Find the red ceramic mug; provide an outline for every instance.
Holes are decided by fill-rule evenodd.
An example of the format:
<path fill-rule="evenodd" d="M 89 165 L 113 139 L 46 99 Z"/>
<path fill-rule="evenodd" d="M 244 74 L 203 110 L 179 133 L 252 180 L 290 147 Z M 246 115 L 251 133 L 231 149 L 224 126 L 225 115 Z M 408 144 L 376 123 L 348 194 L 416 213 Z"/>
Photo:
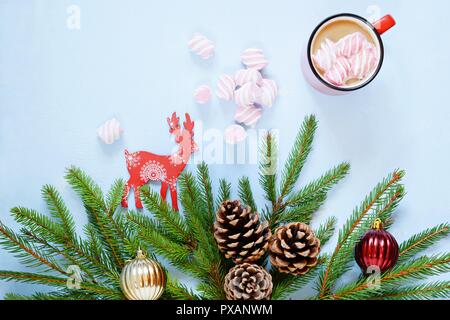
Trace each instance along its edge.
<path fill-rule="evenodd" d="M 396 23 L 394 19 L 390 14 L 373 23 L 362 17 L 354 14 L 344 13 L 332 16 L 322 21 L 314 30 L 311 35 L 302 55 L 302 69 L 306 79 L 314 88 L 323 93 L 330 95 L 343 95 L 361 89 L 370 83 L 378 74 L 382 66 L 384 58 L 384 47 L 381 35 L 394 26 Z M 312 58 L 312 47 L 317 35 L 327 26 L 340 20 L 350 20 L 356 23 L 367 31 L 371 35 L 378 52 L 379 60 L 377 66 L 367 78 L 353 86 L 339 87 L 325 80 L 315 67 Z"/>

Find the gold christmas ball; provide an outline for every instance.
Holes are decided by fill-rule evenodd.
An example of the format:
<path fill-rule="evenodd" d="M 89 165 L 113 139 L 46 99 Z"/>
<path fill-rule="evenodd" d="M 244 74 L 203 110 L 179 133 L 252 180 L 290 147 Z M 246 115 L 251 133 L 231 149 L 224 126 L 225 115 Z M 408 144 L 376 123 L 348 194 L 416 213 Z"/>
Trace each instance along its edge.
<path fill-rule="evenodd" d="M 122 270 L 120 282 L 122 291 L 128 300 L 158 300 L 164 291 L 166 283 L 166 275 L 160 264 L 152 260 L 146 258 L 142 251 L 138 250 L 137 254 L 135 259 L 128 262 Z"/>

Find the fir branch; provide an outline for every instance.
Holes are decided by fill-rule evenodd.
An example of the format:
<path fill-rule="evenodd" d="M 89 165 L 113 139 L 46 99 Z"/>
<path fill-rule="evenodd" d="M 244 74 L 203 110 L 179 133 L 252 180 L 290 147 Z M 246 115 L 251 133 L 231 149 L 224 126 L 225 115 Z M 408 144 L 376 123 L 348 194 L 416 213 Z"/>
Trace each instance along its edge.
<path fill-rule="evenodd" d="M 79 265 L 82 270 L 89 276 L 94 278 L 90 271 L 91 267 L 96 271 L 97 275 L 109 274 L 112 265 L 107 263 L 104 257 L 100 258 L 99 256 L 93 257 L 91 251 L 82 249 L 84 241 L 78 240 L 74 234 L 72 237 L 65 233 L 65 228 L 55 223 L 49 218 L 33 210 L 17 207 L 11 210 L 12 214 L 16 221 L 25 226 L 30 230 L 30 235 L 47 247 L 51 249 L 55 253 L 64 257 L 72 264 Z M 58 247 L 50 245 L 49 241 L 55 243 Z M 93 241 L 95 239 L 89 238 Z"/>
<path fill-rule="evenodd" d="M 107 213 L 109 216 L 113 216 L 119 206 L 120 206 L 122 198 L 124 188 L 125 184 L 123 180 L 119 179 L 118 178 L 113 184 L 110 190 L 107 195 L 106 202 Z"/>
<path fill-rule="evenodd" d="M 168 238 L 172 240 L 177 241 L 175 238 L 171 238 L 171 235 L 164 226 L 157 221 L 148 216 L 142 214 L 133 210 L 128 210 L 126 217 L 131 224 L 131 228 L 133 228 L 137 234 L 140 229 L 151 230 L 160 233 Z"/>
<path fill-rule="evenodd" d="M 191 290 L 188 287 L 181 283 L 177 280 L 169 277 L 167 281 L 166 288 L 163 298 L 167 298 L 173 300 L 181 300 L 188 301 L 201 300 L 201 297 L 197 295 Z"/>
<path fill-rule="evenodd" d="M 198 200 L 201 195 L 198 184 L 192 174 L 188 173 L 184 173 L 179 177 L 180 193 L 180 197 L 184 210 L 185 219 L 188 226 L 198 243 L 197 251 L 203 251 L 208 260 L 217 261 L 218 253 L 217 244 L 214 238 L 213 231 L 213 225 L 207 217 L 207 210 Z"/>
<path fill-rule="evenodd" d="M 64 299 L 61 294 L 53 293 L 39 293 L 39 292 L 29 296 L 23 295 L 13 294 L 9 293 L 4 296 L 4 300 L 9 301 L 29 301 L 42 300 L 46 301 L 51 300 L 71 300 L 69 299 Z"/>
<path fill-rule="evenodd" d="M 192 232 L 197 233 L 196 236 L 199 236 L 199 229 L 205 228 L 209 230 L 212 227 L 208 220 L 203 213 L 207 210 L 203 205 L 203 202 L 199 202 L 198 200 L 201 196 L 200 188 L 192 174 L 188 172 L 183 172 L 180 176 L 178 180 L 180 189 L 179 193 L 181 202 L 184 209 L 184 213 L 186 221 Z"/>
<path fill-rule="evenodd" d="M 307 201 L 303 203 L 300 203 L 295 207 L 280 210 L 279 214 L 272 217 L 272 223 L 273 227 L 274 227 L 281 223 L 288 223 L 292 222 L 301 221 L 305 223 L 310 224 L 312 220 L 314 215 L 320 208 L 326 199 L 326 193 L 316 193 L 315 198 L 311 198 Z"/>
<path fill-rule="evenodd" d="M 147 245 L 153 248 L 154 252 L 164 257 L 170 261 L 174 265 L 185 271 L 191 271 L 193 266 L 191 264 L 190 257 L 192 252 L 190 248 L 185 245 L 180 244 L 173 241 L 164 236 L 155 230 L 149 229 L 140 228 L 138 231 L 138 235 L 142 242 Z"/>
<path fill-rule="evenodd" d="M 439 281 L 441 282 L 436 282 L 408 287 L 394 287 L 384 291 L 377 299 L 384 300 L 417 300 L 440 299 L 446 299 L 450 298 L 450 281 Z"/>
<path fill-rule="evenodd" d="M 310 183 L 303 188 L 291 195 L 286 201 L 286 206 L 290 207 L 294 207 L 311 201 L 317 201 L 318 197 L 320 200 L 320 204 L 316 207 L 318 208 L 325 202 L 327 193 L 331 188 L 345 177 L 348 173 L 350 169 L 350 165 L 347 163 L 342 163 L 327 172 L 316 180 Z"/>
<path fill-rule="evenodd" d="M 224 284 L 224 279 L 229 269 L 233 266 L 230 261 L 226 261 L 216 247 L 208 253 L 207 250 L 199 248 L 194 252 L 193 261 L 197 269 L 192 271 L 201 282 L 197 288 L 202 294 L 205 299 L 219 300 L 224 299 L 224 292 L 223 288 Z"/>
<path fill-rule="evenodd" d="M 259 175 L 259 181 L 262 187 L 265 192 L 265 198 L 272 203 L 272 207 L 275 207 L 277 199 L 277 191 L 276 187 L 277 175 L 277 145 L 276 140 L 274 136 L 271 132 L 267 132 L 263 138 L 260 147 Z"/>
<path fill-rule="evenodd" d="M 248 177 L 241 177 L 243 178 L 239 179 L 238 186 L 238 193 L 239 197 L 243 202 L 245 205 L 250 206 L 252 210 L 256 212 L 258 210 L 254 199 L 253 194 L 250 183 Z"/>
<path fill-rule="evenodd" d="M 96 282 L 95 277 L 88 266 L 84 262 L 80 257 L 72 253 L 71 248 L 60 249 L 54 245 L 48 242 L 45 238 L 33 233 L 34 232 L 25 228 L 21 229 L 22 234 L 28 238 L 35 243 L 39 244 L 42 246 L 39 250 L 41 254 L 45 254 L 47 256 L 60 257 L 65 259 L 66 265 L 75 265 L 79 266 L 82 271 L 92 280 L 90 281 Z"/>
<path fill-rule="evenodd" d="M 291 294 L 301 289 L 317 276 L 320 269 L 316 267 L 311 270 L 304 276 L 296 276 L 277 272 L 277 271 L 272 274 L 273 280 L 276 285 L 274 284 L 272 295 L 272 300 L 283 300 L 287 298 Z"/>
<path fill-rule="evenodd" d="M 49 300 L 64 301 L 69 301 L 73 300 L 77 301 L 88 300 L 95 300 L 101 298 L 101 296 L 84 292 L 73 292 L 55 291 L 57 292 L 44 293 L 38 292 L 28 296 L 24 295 L 12 294 L 10 293 L 5 295 L 5 300 L 14 301 L 45 301 Z"/>
<path fill-rule="evenodd" d="M 75 238 L 75 223 L 73 217 L 70 213 L 58 191 L 54 187 L 50 185 L 45 185 L 42 189 L 42 193 L 43 197 L 46 202 L 51 215 L 59 222 L 63 229 L 66 237 L 71 238 Z"/>
<path fill-rule="evenodd" d="M 422 280 L 428 277 L 442 274 L 443 273 L 450 272 L 450 253 L 445 253 L 447 254 L 435 255 L 430 257 L 426 256 L 420 257 L 409 262 L 396 266 L 395 268 L 383 275 L 382 280 L 383 284 L 389 283 L 395 285 L 397 285 L 406 280 Z"/>
<path fill-rule="evenodd" d="M 23 237 L 18 235 L 0 222 L 0 244 L 8 251 L 12 253 L 17 257 L 25 264 L 31 267 L 44 266 L 51 270 L 57 271 L 59 273 L 65 275 L 66 273 L 58 264 L 53 258 L 45 256 L 39 253 L 37 249 Z"/>
<path fill-rule="evenodd" d="M 317 122 L 315 116 L 311 115 L 305 119 L 297 136 L 292 150 L 287 160 L 282 174 L 280 194 L 278 199 L 278 203 L 281 203 L 282 201 L 293 189 L 305 164 L 307 158 L 312 148 L 312 144 L 315 132 L 317 128 Z"/>
<path fill-rule="evenodd" d="M 325 223 L 325 224 L 321 225 L 317 231 L 316 232 L 316 236 L 320 241 L 321 248 L 323 248 L 331 238 L 334 234 L 336 226 L 337 221 L 337 217 L 329 217 Z"/>
<path fill-rule="evenodd" d="M 68 277 L 66 279 L 53 276 L 32 273 L 20 272 L 16 272 L 0 270 L 0 279 L 7 281 L 13 281 L 17 282 L 26 283 L 42 284 L 54 287 L 67 288 Z M 95 284 L 84 282 L 80 283 L 81 289 L 101 295 L 111 299 L 122 299 L 123 295 L 117 291 L 106 287 Z"/>
<path fill-rule="evenodd" d="M 303 211 L 301 211 L 301 208 L 296 208 L 292 210 L 287 211 L 283 208 L 278 207 L 271 211 L 266 206 L 266 210 L 262 211 L 265 213 L 263 215 L 264 219 L 268 221 L 270 230 L 274 233 L 277 228 L 284 222 L 286 223 L 290 221 L 292 222 L 302 220 L 294 218 L 303 216 Z"/>
<path fill-rule="evenodd" d="M 82 199 L 85 206 L 92 210 L 107 212 L 107 207 L 104 201 L 103 193 L 98 185 L 88 176 L 80 169 L 76 167 L 72 166 L 67 171 L 65 178 L 75 191 L 79 194 Z"/>
<path fill-rule="evenodd" d="M 152 190 L 147 186 L 141 188 L 141 197 L 147 210 L 153 213 L 154 216 L 161 225 L 161 229 L 165 229 L 165 231 L 171 238 L 175 239 L 180 242 L 191 242 L 192 238 L 186 225 L 179 212 L 174 211 L 167 203 L 164 199 L 161 199 L 160 195 Z"/>
<path fill-rule="evenodd" d="M 211 180 L 210 178 L 209 169 L 205 162 L 198 165 L 197 170 L 198 181 L 200 188 L 201 196 L 200 200 L 204 201 L 203 202 L 203 207 L 207 209 L 207 215 L 206 220 L 212 225 L 214 221 L 215 214 L 214 203 L 214 197 L 213 199 Z"/>
<path fill-rule="evenodd" d="M 390 218 L 390 215 L 397 206 L 404 194 L 403 187 L 397 184 L 404 176 L 404 171 L 395 171 L 375 187 L 363 202 L 361 206 L 355 209 L 352 215 L 348 220 L 339 234 L 338 244 L 335 249 L 324 271 L 321 275 L 320 280 L 319 296 L 322 297 L 326 296 L 339 277 L 351 268 L 352 254 L 355 244 L 360 238 L 371 226 L 374 220 L 378 218 L 385 220 Z"/>
<path fill-rule="evenodd" d="M 37 211 L 21 207 L 16 207 L 11 209 L 11 213 L 15 221 L 25 226 L 34 232 L 46 238 L 50 241 L 63 245 L 69 240 L 70 235 L 66 233 L 66 228 L 58 224 L 53 221 L 48 217 L 37 212 Z"/>
<path fill-rule="evenodd" d="M 306 274 L 302 276 L 297 276 L 289 274 L 277 272 L 279 271 L 275 268 L 272 268 L 270 272 L 272 276 L 272 281 L 274 286 L 272 293 L 272 300 L 282 300 L 287 298 L 291 294 L 301 289 L 312 280 L 317 277 L 320 271 L 323 267 L 323 263 L 327 260 L 326 255 L 319 258 L 317 266 L 313 268 Z"/>
<path fill-rule="evenodd" d="M 104 249 L 108 251 L 111 255 L 118 267 L 121 268 L 124 266 L 124 262 L 120 254 L 121 240 L 123 241 L 123 235 L 120 229 L 115 223 L 111 216 L 106 213 L 108 213 L 108 209 L 105 203 L 102 191 L 97 184 L 79 168 L 72 167 L 67 170 L 66 179 L 72 187 L 79 195 L 82 198 L 85 208 L 89 215 L 89 220 L 94 226 L 101 240 L 104 245 Z"/>
<path fill-rule="evenodd" d="M 218 196 L 216 202 L 216 211 L 217 211 L 221 204 L 226 201 L 231 199 L 231 183 L 224 179 L 220 179 L 219 183 L 219 187 Z"/>
<path fill-rule="evenodd" d="M 381 286 L 382 290 L 397 288 L 412 281 L 423 280 L 427 278 L 427 277 L 439 275 L 450 271 L 450 253 L 438 255 L 430 257 L 424 256 L 407 262 L 397 266 L 393 269 L 385 273 L 381 278 Z M 335 293 L 331 295 L 332 299 L 368 299 L 375 298 L 381 295 L 371 282 L 363 278 L 336 291 Z"/>
<path fill-rule="evenodd" d="M 404 262 L 413 257 L 419 253 L 429 248 L 439 241 L 447 236 L 450 232 L 450 226 L 447 224 L 442 224 L 435 227 L 426 230 L 420 233 L 413 236 L 401 244 L 399 249 L 400 253 L 398 263 Z"/>
<path fill-rule="evenodd" d="M 202 293 L 205 299 L 212 300 L 225 300 L 224 281 L 227 271 L 231 268 L 230 264 L 225 270 L 224 264 L 217 262 L 210 264 L 210 271 L 200 278 L 201 282 L 198 286 L 198 290 Z"/>
<path fill-rule="evenodd" d="M 292 191 L 296 184 L 302 169 L 310 152 L 314 136 L 317 126 L 317 122 L 314 116 L 309 116 L 304 121 L 297 136 L 296 140 L 283 170 L 280 192 L 275 202 L 272 202 L 272 211 L 266 211 L 265 219 L 268 220 L 271 230 L 274 231 L 282 220 L 291 219 L 293 215 L 298 214 L 299 211 L 294 212 L 295 210 L 288 212 L 289 216 L 284 216 L 287 205 L 285 199 Z M 309 207 L 309 213 L 311 214 L 318 208 L 317 204 L 315 207 L 312 203 L 308 203 L 304 206 Z M 263 185 L 265 189 L 265 181 L 261 181 Z M 316 203 L 320 203 L 320 199 L 316 199 Z M 271 181 L 271 183 L 275 183 L 276 180 Z"/>
<path fill-rule="evenodd" d="M 116 266 L 115 262 L 110 255 L 103 250 L 103 245 L 100 240 L 97 236 L 97 232 L 92 225 L 89 224 L 84 227 L 84 232 L 87 238 L 87 241 L 80 239 L 79 238 L 74 246 L 73 246 L 79 256 L 85 258 L 88 263 L 89 263 L 90 267 L 94 269 L 97 277 L 103 279 L 105 275 L 114 281 L 119 279 L 119 271 Z"/>
<path fill-rule="evenodd" d="M 123 255 L 127 261 L 128 260 L 134 258 L 137 252 L 141 246 L 140 241 L 137 235 L 137 233 L 133 226 L 128 219 L 126 215 L 120 214 L 115 216 L 114 218 L 120 226 L 122 226 L 125 237 L 123 244 Z"/>
<path fill-rule="evenodd" d="M 0 270 L 0 279 L 6 281 L 15 281 L 25 283 L 43 284 L 46 285 L 58 287 L 66 287 L 67 283 L 67 278 L 61 278 L 53 276 L 32 273 L 22 272 L 16 272 L 4 270 Z"/>

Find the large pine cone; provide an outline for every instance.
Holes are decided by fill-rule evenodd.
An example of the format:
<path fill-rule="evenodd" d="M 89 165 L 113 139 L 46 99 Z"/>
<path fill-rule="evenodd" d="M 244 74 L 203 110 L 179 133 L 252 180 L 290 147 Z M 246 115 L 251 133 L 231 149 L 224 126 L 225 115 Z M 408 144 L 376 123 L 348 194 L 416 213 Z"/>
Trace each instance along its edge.
<path fill-rule="evenodd" d="M 269 300 L 271 295 L 273 286 L 271 275 L 263 268 L 257 265 L 246 263 L 237 265 L 229 271 L 225 278 L 224 289 L 228 300 Z"/>
<path fill-rule="evenodd" d="M 272 238 L 269 249 L 271 265 L 277 267 L 280 272 L 298 275 L 306 274 L 311 268 L 317 265 L 318 261 L 317 257 L 320 251 L 320 240 L 315 235 L 311 228 L 306 223 L 291 223 L 287 225 L 279 227 Z"/>
<path fill-rule="evenodd" d="M 252 212 L 250 207 L 242 208 L 240 201 L 224 201 L 216 214 L 216 221 L 214 224 L 214 235 L 220 250 L 225 254 L 226 258 L 231 258 L 236 263 L 254 262 L 261 258 L 267 250 L 271 234 L 269 227 L 267 222 L 260 223 L 258 213 Z"/>

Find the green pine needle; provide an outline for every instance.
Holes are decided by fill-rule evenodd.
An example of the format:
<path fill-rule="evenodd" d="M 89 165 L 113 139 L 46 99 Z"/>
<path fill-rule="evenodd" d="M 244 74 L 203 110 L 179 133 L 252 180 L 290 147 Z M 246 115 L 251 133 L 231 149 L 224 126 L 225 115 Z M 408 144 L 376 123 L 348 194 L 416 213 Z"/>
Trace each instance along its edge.
<path fill-rule="evenodd" d="M 337 221 L 337 217 L 329 217 L 325 223 L 325 224 L 321 225 L 316 232 L 316 236 L 320 241 L 321 248 L 323 248 L 328 242 L 332 237 L 334 235 Z"/>
<path fill-rule="evenodd" d="M 289 156 L 283 171 L 281 182 L 280 194 L 279 198 L 283 199 L 285 197 L 292 191 L 306 162 L 306 160 L 312 148 L 312 144 L 315 132 L 317 128 L 317 122 L 315 116 L 311 115 L 305 119 L 297 136 L 292 150 Z"/>
<path fill-rule="evenodd" d="M 398 263 L 404 262 L 412 258 L 419 253 L 431 247 L 439 241 L 448 236 L 450 232 L 450 228 L 449 224 L 442 224 L 435 227 L 426 230 L 420 233 L 413 236 L 409 239 L 402 243 L 399 248 L 400 255 Z"/>
<path fill-rule="evenodd" d="M 120 179 L 115 181 L 107 195 L 106 199 L 106 203 L 107 211 L 108 215 L 113 216 L 116 211 L 116 209 L 120 206 L 124 190 L 125 184 L 123 180 Z"/>
<path fill-rule="evenodd" d="M 197 171 L 198 181 L 200 188 L 201 195 L 200 199 L 203 203 L 203 207 L 206 208 L 208 214 L 206 218 L 208 224 L 213 224 L 215 215 L 214 200 L 211 180 L 210 178 L 209 169 L 205 162 L 203 162 L 197 166 Z"/>
<path fill-rule="evenodd" d="M 120 248 L 122 247 L 124 238 L 122 231 L 109 214 L 107 206 L 104 200 L 103 193 L 98 185 L 87 175 L 80 169 L 75 167 L 74 167 L 68 169 L 66 176 L 66 179 L 73 189 L 78 193 L 82 200 L 89 218 L 89 222 L 94 226 L 98 236 L 104 245 L 104 249 L 108 252 L 119 268 L 124 267 L 124 260 L 120 252 Z"/>
<path fill-rule="evenodd" d="M 277 199 L 277 189 L 276 185 L 277 181 L 277 168 L 278 164 L 277 153 L 277 144 L 275 136 L 271 132 L 267 132 L 267 134 L 263 137 L 259 152 L 260 156 L 259 165 L 259 181 L 265 193 L 266 200 L 270 201 L 273 207 L 276 205 Z"/>
<path fill-rule="evenodd" d="M 166 288 L 163 298 L 166 298 L 172 300 L 179 300 L 190 301 L 201 300 L 201 297 L 196 294 L 190 289 L 185 285 L 181 283 L 177 280 L 169 277 L 167 281 Z"/>
<path fill-rule="evenodd" d="M 238 187 L 238 193 L 239 197 L 243 202 L 245 205 L 250 206 L 252 210 L 256 212 L 258 210 L 254 199 L 253 194 L 250 183 L 248 177 L 244 177 L 240 179 L 239 178 Z"/>
<path fill-rule="evenodd" d="M 173 210 L 168 204 L 165 200 L 161 199 L 160 195 L 151 189 L 147 186 L 141 188 L 141 197 L 144 204 L 147 210 L 152 213 L 161 225 L 161 229 L 164 229 L 167 234 L 172 238 L 176 240 L 182 242 L 189 242 L 192 238 L 189 230 L 186 226 L 185 222 L 180 213 Z"/>
<path fill-rule="evenodd" d="M 59 264 L 54 257 L 48 255 L 44 252 L 40 251 L 38 247 L 37 247 L 24 236 L 16 233 L 11 229 L 1 223 L 0 224 L 0 245 L 13 254 L 24 264 L 32 268 L 43 267 L 45 271 L 54 271 L 61 274 L 65 274 L 65 270 Z"/>
<path fill-rule="evenodd" d="M 55 287 L 67 289 L 68 278 L 61 278 L 53 276 L 38 274 L 22 272 L 16 272 L 0 270 L 0 280 L 11 281 L 19 282 L 24 283 L 43 284 Z M 81 290 L 91 292 L 105 297 L 111 299 L 123 299 L 123 295 L 119 292 L 113 289 L 106 287 L 90 283 L 84 282 L 80 282 Z"/>
<path fill-rule="evenodd" d="M 315 201 L 318 197 L 321 201 L 319 206 L 324 203 L 326 198 L 326 194 L 331 188 L 345 177 L 348 173 L 350 169 L 350 165 L 347 163 L 342 163 L 327 172 L 322 176 L 318 179 L 314 181 L 298 191 L 294 193 L 290 196 L 286 202 L 288 207 L 293 207 L 306 203 L 304 202 Z M 320 197 L 321 195 L 325 195 L 325 197 Z"/>
<path fill-rule="evenodd" d="M 50 214 L 59 222 L 63 229 L 66 236 L 72 238 L 75 236 L 75 223 L 73 217 L 70 213 L 58 191 L 54 187 L 49 185 L 45 185 L 42 189 L 42 193 L 43 197 L 47 204 Z"/>
<path fill-rule="evenodd" d="M 309 224 L 312 222 L 314 215 L 320 208 L 325 201 L 328 194 L 319 192 L 313 197 L 302 203 L 299 203 L 296 207 L 287 208 L 280 212 L 276 221 L 272 219 L 274 224 L 278 224 L 281 222 L 289 223 L 299 221 Z"/>
<path fill-rule="evenodd" d="M 363 299 L 380 298 L 384 290 L 390 290 L 397 289 L 402 285 L 414 284 L 418 281 L 422 281 L 432 276 L 436 276 L 450 271 L 450 254 L 442 254 L 429 257 L 425 256 L 398 265 L 391 270 L 383 274 L 380 280 L 381 291 L 372 285 L 374 283 L 363 278 L 353 283 L 348 284 L 341 288 L 331 295 L 331 298 L 340 300 L 343 299 L 348 300 Z"/>
<path fill-rule="evenodd" d="M 216 210 L 218 210 L 218 209 L 222 203 L 228 200 L 231 200 L 231 183 L 224 179 L 220 179 L 219 183 L 219 187 L 218 196 L 216 202 Z"/>
<path fill-rule="evenodd" d="M 442 299 L 446 299 L 450 298 L 450 281 L 438 281 L 440 282 L 435 282 L 408 287 L 402 287 L 390 288 L 389 290 L 385 290 L 379 297 L 379 299 L 388 300 L 419 300 Z"/>

